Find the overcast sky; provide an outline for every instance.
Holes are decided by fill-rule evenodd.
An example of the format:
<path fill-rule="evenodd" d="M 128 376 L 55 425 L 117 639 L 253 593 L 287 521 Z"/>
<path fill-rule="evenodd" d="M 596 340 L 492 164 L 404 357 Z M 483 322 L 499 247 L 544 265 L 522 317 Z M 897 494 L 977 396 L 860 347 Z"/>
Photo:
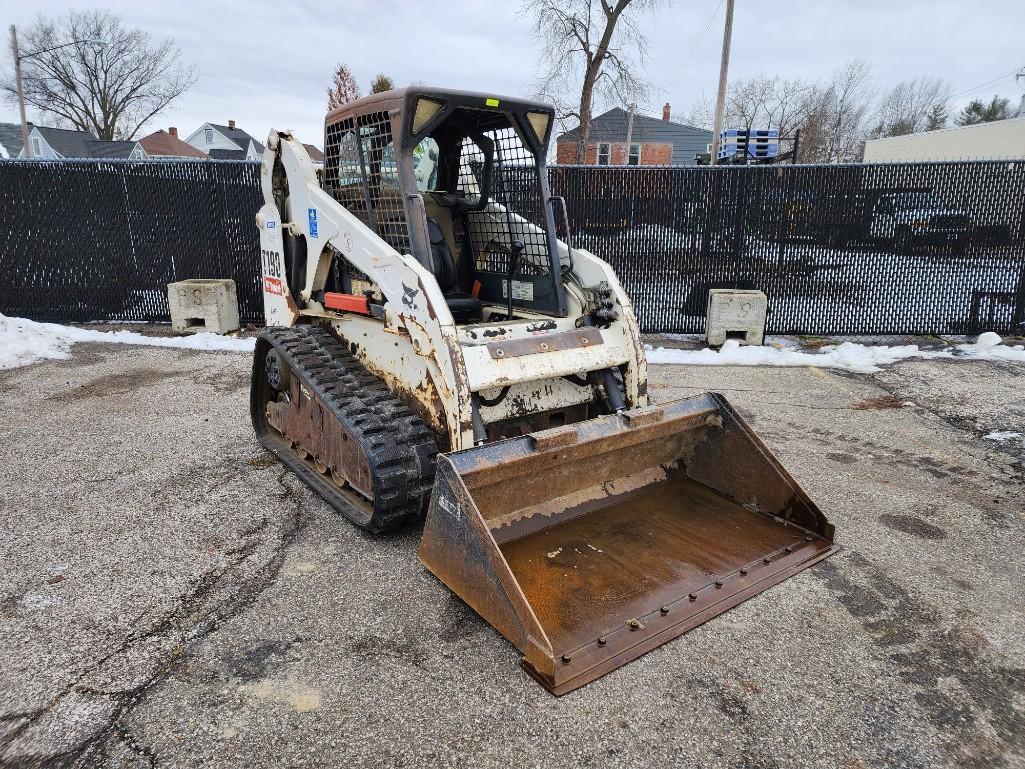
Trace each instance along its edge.
<path fill-rule="evenodd" d="M 347 62 L 365 91 L 374 74 L 385 71 L 399 86 L 413 82 L 510 95 L 530 95 L 536 75 L 536 47 L 529 20 L 518 14 L 518 0 L 434 0 L 293 0 L 273 3 L 233 0 L 175 0 L 171 2 L 114 2 L 101 6 L 85 2 L 0 0 L 0 22 L 29 25 L 39 10 L 57 16 L 71 9 L 106 7 L 157 38 L 171 36 L 177 41 L 184 61 L 196 64 L 201 76 L 196 86 L 149 128 L 176 126 L 183 137 L 206 121 L 225 123 L 230 119 L 262 141 L 271 126 L 294 129 L 303 140 L 321 145 L 326 86 L 335 63 Z M 782 4 L 737 0 L 730 75 L 737 78 L 763 73 L 806 78 L 825 77 L 849 58 L 867 59 L 880 87 L 917 75 L 940 75 L 953 85 L 959 105 L 973 97 L 1008 96 L 1016 104 L 1022 92 L 1010 72 L 1025 66 L 1025 0 L 989 0 L 985 5 L 959 0 L 791 0 Z M 652 87 L 646 110 L 660 114 L 662 102 L 670 101 L 674 113 L 684 113 L 700 94 L 715 94 L 725 5 L 721 0 L 664 0 L 660 10 L 641 19 L 651 41 L 645 75 Z M 17 121 L 16 108 L 0 103 L 0 122 Z M 10 65 L 6 44 L 2 49 L 4 70 Z"/>

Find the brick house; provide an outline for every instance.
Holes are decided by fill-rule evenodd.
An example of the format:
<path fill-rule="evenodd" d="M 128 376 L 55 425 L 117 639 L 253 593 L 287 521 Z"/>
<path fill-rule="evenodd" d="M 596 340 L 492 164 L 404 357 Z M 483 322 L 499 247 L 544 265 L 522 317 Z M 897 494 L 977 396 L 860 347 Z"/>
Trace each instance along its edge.
<path fill-rule="evenodd" d="M 629 114 L 626 110 L 616 107 L 592 119 L 585 159 L 586 165 L 695 165 L 695 156 L 706 151 L 712 140 L 710 131 L 670 120 L 670 106 L 667 102 L 663 108 L 662 120 L 638 113 L 634 114 L 630 148 L 626 144 Z M 558 135 L 556 142 L 556 163 L 572 165 L 575 161 L 579 127 Z"/>
<path fill-rule="evenodd" d="M 139 143 L 150 158 L 174 158 L 207 159 L 206 154 L 181 140 L 178 136 L 177 127 L 170 127 L 167 131 L 161 130 L 156 131 L 140 139 Z"/>

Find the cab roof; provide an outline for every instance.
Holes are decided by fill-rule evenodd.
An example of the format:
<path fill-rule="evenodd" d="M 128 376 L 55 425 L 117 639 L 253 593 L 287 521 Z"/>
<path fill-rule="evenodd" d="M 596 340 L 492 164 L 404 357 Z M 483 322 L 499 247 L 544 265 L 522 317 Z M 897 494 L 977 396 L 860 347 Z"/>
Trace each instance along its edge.
<path fill-rule="evenodd" d="M 512 97 L 500 96 L 484 92 L 475 92 L 424 86 L 411 86 L 367 95 L 329 111 L 324 124 L 329 126 L 348 118 L 387 110 L 393 119 L 407 108 L 411 108 L 417 98 L 425 97 L 444 102 L 447 109 L 465 107 L 486 110 L 492 109 L 499 113 L 536 111 L 554 114 L 554 107 L 549 103 Z"/>

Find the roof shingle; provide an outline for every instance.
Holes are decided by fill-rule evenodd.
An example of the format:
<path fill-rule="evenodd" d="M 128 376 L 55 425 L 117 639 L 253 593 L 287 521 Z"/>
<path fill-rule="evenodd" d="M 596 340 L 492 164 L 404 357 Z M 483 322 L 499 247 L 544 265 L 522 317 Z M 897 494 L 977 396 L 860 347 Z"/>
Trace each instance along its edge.
<path fill-rule="evenodd" d="M 5 151 L 8 158 L 17 158 L 23 147 L 23 137 L 21 125 L 13 123 L 0 123 L 0 145 L 3 149 L 0 153 L 1 158 Z M 32 123 L 28 123 L 30 132 L 32 128 Z"/>
<path fill-rule="evenodd" d="M 163 130 L 159 130 L 142 138 L 139 142 L 147 154 L 152 157 L 164 157 L 207 158 L 206 154 L 178 138 Z"/>
<path fill-rule="evenodd" d="M 93 158 L 92 149 L 89 143 L 97 141 L 93 135 L 83 131 L 37 126 L 36 129 L 49 146 L 57 153 L 64 158 Z"/>
<path fill-rule="evenodd" d="M 262 153 L 263 149 L 263 145 L 242 129 L 211 123 L 209 125 L 230 140 L 237 144 L 240 149 L 244 151 L 248 150 L 249 142 L 253 142 L 256 146 L 257 150 Z"/>
<path fill-rule="evenodd" d="M 216 148 L 209 151 L 209 157 L 211 158 L 223 160 L 246 160 L 246 151 L 240 150 L 218 149 Z"/>
<path fill-rule="evenodd" d="M 105 159 L 128 158 L 138 144 L 134 141 L 106 141 L 98 139 L 88 132 L 75 130 L 36 126 L 35 128 L 46 142 L 57 154 L 66 159 L 101 158 Z"/>
<path fill-rule="evenodd" d="M 128 158 L 134 150 L 137 144 L 135 141 L 104 141 L 95 139 L 87 143 L 90 154 L 86 157 L 110 159 L 123 158 Z"/>

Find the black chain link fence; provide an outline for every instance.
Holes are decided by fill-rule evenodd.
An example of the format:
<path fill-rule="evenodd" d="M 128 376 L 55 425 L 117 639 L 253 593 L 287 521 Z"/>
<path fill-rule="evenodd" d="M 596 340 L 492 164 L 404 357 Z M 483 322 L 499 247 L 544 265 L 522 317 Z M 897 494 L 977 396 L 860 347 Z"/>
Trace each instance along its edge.
<path fill-rule="evenodd" d="M 648 332 L 703 332 L 709 287 L 762 289 L 769 297 L 768 330 L 773 333 L 844 334 L 923 334 L 1022 331 L 1025 313 L 1025 161 L 809 166 L 790 165 L 700 168 L 553 167 L 550 172 L 552 194 L 565 196 L 576 244 L 610 261 L 633 300 L 641 327 Z"/>
<path fill-rule="evenodd" d="M 773 333 L 854 334 L 1020 332 L 1025 324 L 1025 161 L 817 166 L 772 166 L 708 168 L 554 167 L 549 170 L 552 193 L 566 197 L 576 245 L 610 261 L 632 299 L 643 331 L 702 333 L 709 287 L 758 288 L 769 296 L 768 330 Z M 168 321 L 166 283 L 187 278 L 230 277 L 236 281 L 243 321 L 262 323 L 258 237 L 253 217 L 261 204 L 258 164 L 238 162 L 0 162 L 0 313 L 54 321 L 119 320 Z"/>
<path fill-rule="evenodd" d="M 234 278 L 243 321 L 263 323 L 258 234 L 254 216 L 262 204 L 258 164 L 233 161 L 60 161 L 0 161 L 0 313 L 47 321 L 168 321 L 167 283 L 188 278 Z"/>

